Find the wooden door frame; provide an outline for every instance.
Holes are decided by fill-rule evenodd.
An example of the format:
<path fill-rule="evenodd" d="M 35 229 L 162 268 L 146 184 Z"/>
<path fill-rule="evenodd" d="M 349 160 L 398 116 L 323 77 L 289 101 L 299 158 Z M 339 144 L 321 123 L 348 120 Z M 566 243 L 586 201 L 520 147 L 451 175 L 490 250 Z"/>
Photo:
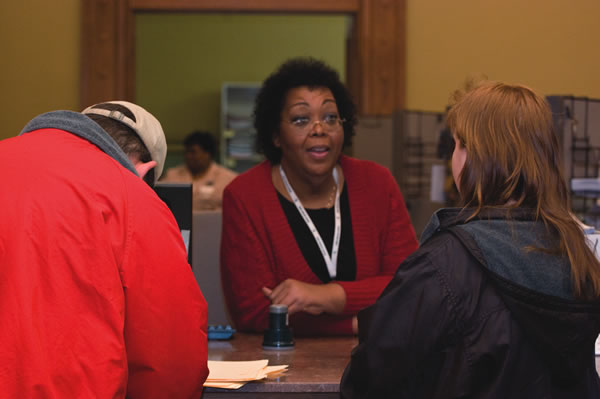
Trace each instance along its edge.
<path fill-rule="evenodd" d="M 347 85 L 357 101 L 360 115 L 390 115 L 395 111 L 404 108 L 406 87 L 405 80 L 405 41 L 406 9 L 405 0 L 184 0 L 84 0 L 82 7 L 82 41 L 81 108 L 98 102 L 116 99 L 135 101 L 135 14 L 142 12 L 286 13 L 321 14 L 335 13 L 353 15 L 355 23 L 351 34 L 347 56 Z"/>

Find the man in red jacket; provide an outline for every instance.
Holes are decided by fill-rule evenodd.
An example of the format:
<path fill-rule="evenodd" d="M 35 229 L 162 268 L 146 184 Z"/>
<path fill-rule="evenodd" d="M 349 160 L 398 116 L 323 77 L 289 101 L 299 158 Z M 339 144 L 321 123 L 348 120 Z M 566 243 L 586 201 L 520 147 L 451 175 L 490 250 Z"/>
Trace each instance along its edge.
<path fill-rule="evenodd" d="M 207 306 L 187 262 L 184 244 L 172 214 L 141 177 L 151 184 L 160 176 L 166 153 L 166 143 L 160 123 L 143 108 L 127 102 L 112 102 L 95 105 L 80 113 L 65 111 L 50 112 L 34 118 L 18 137 L 0 141 L 0 169 L 3 173 L 3 187 L 0 191 L 0 352 L 0 397 L 82 398 L 86 397 L 113 398 L 181 398 L 200 397 L 203 383 L 208 375 L 206 332 Z"/>

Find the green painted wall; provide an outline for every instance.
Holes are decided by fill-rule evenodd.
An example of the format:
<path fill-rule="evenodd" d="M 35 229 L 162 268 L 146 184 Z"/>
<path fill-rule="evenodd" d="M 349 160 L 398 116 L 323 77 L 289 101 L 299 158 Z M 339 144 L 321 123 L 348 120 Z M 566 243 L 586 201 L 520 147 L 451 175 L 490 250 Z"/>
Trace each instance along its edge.
<path fill-rule="evenodd" d="M 50 110 L 63 109 L 78 110 L 79 104 L 80 74 L 80 15 L 81 5 L 79 0 L 62 0 L 58 1 L 36 0 L 2 0 L 0 6 L 0 139 L 16 136 L 30 119 L 39 114 Z"/>
<path fill-rule="evenodd" d="M 340 15 L 318 16 L 305 16 L 213 14 L 162 14 L 141 14 L 136 17 L 136 98 L 139 104 L 148 108 L 162 123 L 169 143 L 174 149 L 191 130 L 205 129 L 219 136 L 220 122 L 221 87 L 223 82 L 261 82 L 283 61 L 294 56 L 313 56 L 323 60 L 338 70 L 344 80 L 345 73 L 345 48 L 347 25 L 347 18 Z"/>

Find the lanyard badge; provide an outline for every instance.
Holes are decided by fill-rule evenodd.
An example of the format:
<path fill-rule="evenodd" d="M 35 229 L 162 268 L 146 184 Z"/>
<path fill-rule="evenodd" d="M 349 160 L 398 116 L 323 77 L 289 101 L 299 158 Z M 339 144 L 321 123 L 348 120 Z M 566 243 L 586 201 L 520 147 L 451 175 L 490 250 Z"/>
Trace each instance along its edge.
<path fill-rule="evenodd" d="M 336 184 L 335 207 L 335 222 L 333 243 L 331 257 L 318 231 L 304 207 L 301 203 L 295 192 L 291 186 L 281 165 L 279 166 L 280 174 L 284 184 L 293 202 L 312 234 L 319 248 L 324 260 L 331 278 L 335 279 L 337 271 L 337 261 L 339 249 L 341 230 L 340 191 L 338 181 L 337 167 L 333 169 L 333 177 Z"/>

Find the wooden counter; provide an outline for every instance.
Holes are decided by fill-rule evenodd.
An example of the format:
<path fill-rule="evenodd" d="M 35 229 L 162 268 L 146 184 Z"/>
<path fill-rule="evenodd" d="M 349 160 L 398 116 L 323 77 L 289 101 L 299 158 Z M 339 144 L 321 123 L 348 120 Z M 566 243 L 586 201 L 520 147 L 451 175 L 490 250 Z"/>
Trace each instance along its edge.
<path fill-rule="evenodd" d="M 278 365 L 285 364 L 289 365 L 288 371 L 279 378 L 248 383 L 238 390 L 228 390 L 212 388 L 204 388 L 203 399 L 221 398 L 238 399 L 261 398 L 271 399 L 290 398 L 298 399 L 321 398 L 339 398 L 339 383 L 343 372 L 349 360 L 351 351 L 358 342 L 356 337 L 339 337 L 295 338 L 296 342 L 295 348 L 291 350 L 262 350 L 262 335 L 255 335 L 236 333 L 233 339 L 229 341 L 208 341 L 208 360 L 248 360 L 269 359 L 269 365 Z M 600 375 L 600 356 L 596 356 L 596 368 Z"/>
<path fill-rule="evenodd" d="M 263 350 L 262 345 L 262 334 L 256 335 L 236 333 L 233 339 L 228 341 L 208 341 L 208 360 L 248 360 L 269 359 L 269 365 L 278 365 L 285 364 L 289 365 L 288 371 L 278 378 L 248 383 L 238 390 L 228 390 L 213 388 L 204 388 L 203 399 L 220 398 L 265 398 L 269 399 L 282 398 L 306 399 L 311 398 L 339 398 L 339 383 L 343 372 L 350 358 L 350 353 L 358 341 L 356 337 L 341 337 L 295 338 L 296 344 L 293 350 Z"/>

